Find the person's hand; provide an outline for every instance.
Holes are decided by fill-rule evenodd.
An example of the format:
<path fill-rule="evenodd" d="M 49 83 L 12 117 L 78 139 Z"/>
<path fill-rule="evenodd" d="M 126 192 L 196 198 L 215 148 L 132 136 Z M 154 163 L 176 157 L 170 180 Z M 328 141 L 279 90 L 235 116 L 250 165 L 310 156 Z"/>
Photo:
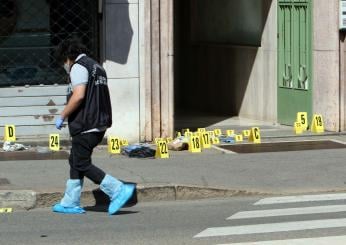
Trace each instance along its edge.
<path fill-rule="evenodd" d="M 60 117 L 56 119 L 55 125 L 58 130 L 62 130 L 61 129 L 63 125 L 64 121 L 64 119 Z"/>

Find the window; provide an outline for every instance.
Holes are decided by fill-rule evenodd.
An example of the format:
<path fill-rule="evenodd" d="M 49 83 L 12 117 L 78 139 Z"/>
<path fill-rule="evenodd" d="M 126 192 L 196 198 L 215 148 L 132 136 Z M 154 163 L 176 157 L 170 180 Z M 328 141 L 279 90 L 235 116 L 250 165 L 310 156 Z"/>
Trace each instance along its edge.
<path fill-rule="evenodd" d="M 63 39 L 74 36 L 79 37 L 88 48 L 92 57 L 98 59 L 98 44 L 97 1 L 91 0 L 0 0 L 0 86 L 16 86 L 46 84 L 61 84 L 66 82 L 66 75 L 60 64 L 57 63 L 54 54 L 55 48 Z"/>

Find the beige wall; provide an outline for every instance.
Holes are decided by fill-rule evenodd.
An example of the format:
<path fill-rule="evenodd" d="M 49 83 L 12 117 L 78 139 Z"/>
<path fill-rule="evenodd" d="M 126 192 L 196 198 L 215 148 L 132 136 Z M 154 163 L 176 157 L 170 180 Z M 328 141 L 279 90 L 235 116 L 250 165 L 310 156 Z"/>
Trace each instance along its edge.
<path fill-rule="evenodd" d="M 253 64 L 247 64 L 249 60 L 239 59 L 233 61 L 238 63 L 238 71 L 241 75 L 244 73 L 243 69 L 249 69 L 248 65 L 252 65 L 251 72 L 245 89 L 245 93 L 243 98 L 237 98 L 237 103 L 241 103 L 239 115 L 245 117 L 268 121 L 277 122 L 277 1 L 265 1 L 268 5 L 269 11 L 263 33 L 262 38 L 262 46 L 257 50 Z M 252 48 L 238 50 L 241 53 L 254 53 Z M 236 83 L 246 84 L 245 82 L 240 80 Z"/>
<path fill-rule="evenodd" d="M 340 84 L 339 73 L 339 42 L 338 19 L 338 0 L 314 0 L 313 3 L 313 112 L 316 113 L 322 114 L 324 117 L 326 129 L 332 131 L 338 131 L 339 129 L 340 102 L 339 89 Z"/>

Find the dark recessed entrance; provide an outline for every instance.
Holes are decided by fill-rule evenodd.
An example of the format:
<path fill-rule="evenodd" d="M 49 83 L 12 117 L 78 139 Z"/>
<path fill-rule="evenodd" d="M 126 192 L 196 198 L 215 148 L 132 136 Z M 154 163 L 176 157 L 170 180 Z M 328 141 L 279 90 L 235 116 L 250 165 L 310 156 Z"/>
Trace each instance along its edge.
<path fill-rule="evenodd" d="M 220 148 L 234 152 L 239 153 L 254 153 L 275 152 L 298 151 L 314 150 L 329 149 L 339 149 L 346 148 L 346 144 L 344 144 L 329 140 L 325 141 L 311 141 L 289 142 L 268 143 L 256 144 L 251 144 L 229 145 L 221 145 Z"/>
<path fill-rule="evenodd" d="M 69 153 L 64 151 L 56 152 L 47 152 L 43 153 L 33 152 L 26 152 L 22 151 L 24 152 L 0 152 L 0 161 L 8 161 L 27 160 L 51 160 L 68 159 L 69 157 Z"/>

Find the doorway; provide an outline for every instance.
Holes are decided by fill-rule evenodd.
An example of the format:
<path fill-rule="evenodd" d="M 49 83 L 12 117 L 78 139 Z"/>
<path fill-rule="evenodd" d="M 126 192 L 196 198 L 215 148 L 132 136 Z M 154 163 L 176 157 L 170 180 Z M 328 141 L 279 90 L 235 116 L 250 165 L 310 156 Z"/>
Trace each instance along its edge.
<path fill-rule="evenodd" d="M 175 58 L 174 71 L 175 79 L 174 86 L 175 130 L 186 128 L 211 127 L 230 118 L 240 116 L 255 119 L 264 119 L 268 110 L 265 103 L 272 104 L 268 99 L 275 95 L 266 96 L 265 85 L 261 86 L 262 81 L 268 80 L 261 73 L 260 67 L 266 64 L 265 52 L 261 49 L 264 29 L 270 9 L 272 5 L 273 0 L 220 0 L 216 1 L 210 0 L 174 0 L 174 34 Z M 276 76 L 271 82 L 276 90 Z M 258 94 L 252 97 L 252 93 Z"/>
<path fill-rule="evenodd" d="M 312 116 L 312 68 L 311 61 L 312 57 L 311 24 L 311 4 L 310 0 L 298 2 L 291 0 L 280 0 L 278 8 L 278 119 L 279 123 L 286 125 L 293 125 L 295 121 L 298 112 L 307 112 L 309 116 Z"/>

